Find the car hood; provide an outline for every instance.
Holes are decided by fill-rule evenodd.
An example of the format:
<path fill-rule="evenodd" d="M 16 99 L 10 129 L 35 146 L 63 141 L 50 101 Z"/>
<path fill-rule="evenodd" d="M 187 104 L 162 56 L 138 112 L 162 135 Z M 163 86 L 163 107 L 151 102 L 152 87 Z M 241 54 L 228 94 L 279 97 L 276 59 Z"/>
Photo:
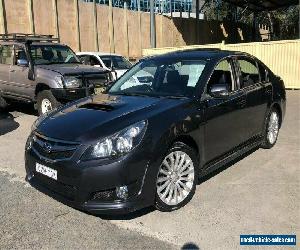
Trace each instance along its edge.
<path fill-rule="evenodd" d="M 84 74 L 82 73 L 89 74 L 95 74 L 108 72 L 108 70 L 102 68 L 98 68 L 91 66 L 80 64 L 53 64 L 49 65 L 38 65 L 35 67 L 42 69 L 50 70 L 61 74 L 63 75 L 68 74 L 76 75 L 77 74 Z"/>
<path fill-rule="evenodd" d="M 49 138 L 75 142 L 84 142 L 96 140 L 106 136 L 111 135 L 136 122 L 147 119 L 151 116 L 151 112 L 159 113 L 164 110 L 169 109 L 181 104 L 184 100 L 178 99 L 160 98 L 150 97 L 114 95 L 102 94 L 85 98 L 72 104 L 70 104 L 51 114 L 44 119 L 37 127 L 37 132 Z"/>

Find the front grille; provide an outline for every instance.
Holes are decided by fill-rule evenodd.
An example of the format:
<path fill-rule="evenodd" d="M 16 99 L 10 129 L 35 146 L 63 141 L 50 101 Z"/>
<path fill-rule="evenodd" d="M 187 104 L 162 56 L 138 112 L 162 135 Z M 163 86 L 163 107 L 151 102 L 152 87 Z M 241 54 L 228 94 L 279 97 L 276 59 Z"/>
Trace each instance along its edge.
<path fill-rule="evenodd" d="M 69 143 L 43 137 L 37 134 L 33 137 L 32 147 L 34 151 L 42 157 L 53 161 L 58 160 L 62 160 L 69 159 L 72 157 L 78 146 L 78 144 L 74 143 Z"/>

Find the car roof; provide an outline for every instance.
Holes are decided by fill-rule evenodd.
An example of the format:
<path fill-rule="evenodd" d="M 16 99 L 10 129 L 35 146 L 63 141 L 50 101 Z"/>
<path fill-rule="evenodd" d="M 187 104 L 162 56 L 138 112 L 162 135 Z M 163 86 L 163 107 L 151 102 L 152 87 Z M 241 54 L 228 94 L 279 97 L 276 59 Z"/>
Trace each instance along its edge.
<path fill-rule="evenodd" d="M 155 55 L 144 58 L 147 59 L 151 59 L 149 58 L 156 59 L 163 59 L 161 60 L 168 59 L 184 58 L 195 59 L 201 59 L 206 60 L 210 59 L 219 60 L 221 59 L 229 56 L 240 55 L 250 56 L 250 55 L 244 52 L 235 51 L 231 51 L 215 49 L 211 49 L 207 48 L 209 49 L 192 49 L 180 50 L 167 53 L 159 55 Z"/>
<path fill-rule="evenodd" d="M 90 55 L 105 56 L 119 56 L 124 57 L 121 55 L 113 53 L 101 52 L 79 52 L 75 54 L 80 55 Z"/>

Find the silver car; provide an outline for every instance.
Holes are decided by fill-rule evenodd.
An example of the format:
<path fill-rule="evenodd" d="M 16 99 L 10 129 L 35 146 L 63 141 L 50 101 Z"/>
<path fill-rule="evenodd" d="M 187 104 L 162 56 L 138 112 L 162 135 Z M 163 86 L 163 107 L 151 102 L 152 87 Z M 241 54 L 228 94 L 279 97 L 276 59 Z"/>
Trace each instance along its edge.
<path fill-rule="evenodd" d="M 50 36 L 38 36 L 18 34 L 11 34 L 9 35 L 3 35 L 0 39 L 0 106 L 5 106 L 10 102 L 14 100 L 33 103 L 40 114 L 43 114 L 67 102 L 93 94 L 98 90 L 102 91 L 112 80 L 111 74 L 108 69 L 98 68 L 82 64 L 74 52 L 66 45 L 61 44 L 55 39 Z"/>

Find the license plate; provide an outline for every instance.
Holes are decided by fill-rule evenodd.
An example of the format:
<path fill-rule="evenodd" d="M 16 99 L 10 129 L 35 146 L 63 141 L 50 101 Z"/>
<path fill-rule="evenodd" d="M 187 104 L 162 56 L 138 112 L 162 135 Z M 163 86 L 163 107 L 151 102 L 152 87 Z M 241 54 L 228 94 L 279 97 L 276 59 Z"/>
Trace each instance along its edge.
<path fill-rule="evenodd" d="M 105 91 L 105 87 L 98 87 L 100 88 L 95 88 L 95 94 L 100 94 L 104 92 Z"/>
<path fill-rule="evenodd" d="M 51 178 L 55 180 L 57 180 L 57 170 L 52 169 L 41 164 L 37 163 L 36 164 L 36 172 L 41 173 L 41 174 Z"/>

